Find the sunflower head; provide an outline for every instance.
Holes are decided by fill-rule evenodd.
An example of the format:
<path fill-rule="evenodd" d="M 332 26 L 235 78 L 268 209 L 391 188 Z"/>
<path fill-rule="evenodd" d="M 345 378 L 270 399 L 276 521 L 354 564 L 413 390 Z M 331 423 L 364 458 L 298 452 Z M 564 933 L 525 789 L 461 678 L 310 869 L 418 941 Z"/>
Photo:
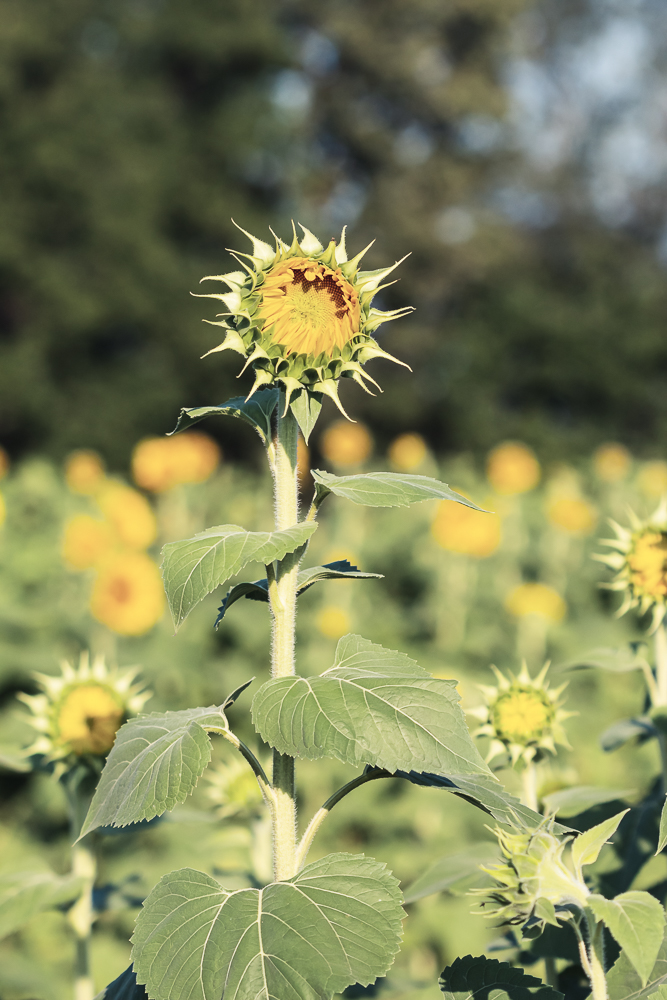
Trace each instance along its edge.
<path fill-rule="evenodd" d="M 212 324 L 225 330 L 224 340 L 207 354 L 231 349 L 242 355 L 254 370 L 255 380 L 249 395 L 261 387 L 280 381 L 286 390 L 286 406 L 307 394 L 329 395 L 346 417 L 338 396 L 338 379 L 351 377 L 369 392 L 367 382 L 377 385 L 363 369 L 364 363 L 376 357 L 393 358 L 381 349 L 372 336 L 381 324 L 407 314 L 411 308 L 383 311 L 372 306 L 373 297 L 387 285 L 382 283 L 400 262 L 376 271 L 361 271 L 358 266 L 367 249 L 348 261 L 344 229 L 338 244 L 333 238 L 326 248 L 302 225 L 303 237 L 300 241 L 295 232 L 290 246 L 277 237 L 275 248 L 242 230 L 252 242 L 253 254 L 233 254 L 243 269 L 202 279 L 222 281 L 229 291 L 202 296 L 220 301 L 225 309 Z"/>
<path fill-rule="evenodd" d="M 236 760 L 221 762 L 209 768 L 206 773 L 207 786 L 206 793 L 220 819 L 236 818 L 241 819 L 252 819 L 260 815 L 263 808 L 262 794 L 254 774 L 245 761 Z"/>
<path fill-rule="evenodd" d="M 98 657 L 91 663 L 87 653 L 82 653 L 78 668 L 63 660 L 59 676 L 35 674 L 42 691 L 36 695 L 19 695 L 32 713 L 30 721 L 39 734 L 28 752 L 58 762 L 62 768 L 83 758 L 104 758 L 113 745 L 117 731 L 128 717 L 139 712 L 151 694 L 134 683 L 137 671 L 133 668 L 125 669 L 107 668 L 103 658 Z"/>
<path fill-rule="evenodd" d="M 545 678 L 549 664 L 545 665 L 536 677 L 531 677 L 524 661 L 518 676 L 505 677 L 496 667 L 492 667 L 498 681 L 497 687 L 479 685 L 487 704 L 469 710 L 469 714 L 478 719 L 482 724 L 473 735 L 490 737 L 491 742 L 487 756 L 487 762 L 500 755 L 509 755 L 513 766 L 521 759 L 526 763 L 543 756 L 545 752 L 556 753 L 556 744 L 569 745 L 561 723 L 573 714 L 563 710 L 560 696 L 566 685 L 552 690 Z"/>
<path fill-rule="evenodd" d="M 611 551 L 607 553 L 596 553 L 593 557 L 617 572 L 614 580 L 608 584 L 603 584 L 606 588 L 624 592 L 623 602 L 617 613 L 619 617 L 632 608 L 638 608 L 642 615 L 652 610 L 651 632 L 657 629 L 667 614 L 667 498 L 663 498 L 657 510 L 646 521 L 642 521 L 630 510 L 631 528 L 625 528 L 611 520 L 617 537 L 612 539 L 601 539 L 600 543 L 609 547 Z"/>
<path fill-rule="evenodd" d="M 568 916 L 567 906 L 584 907 L 590 892 L 583 879 L 574 874 L 562 859 L 568 841 L 553 832 L 553 820 L 543 822 L 536 830 L 527 830 L 516 827 L 509 832 L 497 827 L 495 831 L 503 857 L 500 864 L 481 869 L 494 878 L 496 886 L 471 890 L 471 894 L 486 897 L 486 901 L 496 904 L 496 908 L 488 913 L 497 918 L 504 924 L 548 923 L 557 924 L 556 911 L 561 907 L 561 919 Z"/>

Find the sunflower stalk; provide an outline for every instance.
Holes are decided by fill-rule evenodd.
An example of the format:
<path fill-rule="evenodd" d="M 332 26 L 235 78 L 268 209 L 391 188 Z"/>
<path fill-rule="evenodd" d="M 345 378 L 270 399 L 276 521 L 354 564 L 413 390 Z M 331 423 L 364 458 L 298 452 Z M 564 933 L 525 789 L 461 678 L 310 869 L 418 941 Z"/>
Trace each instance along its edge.
<path fill-rule="evenodd" d="M 527 762 L 522 772 L 522 790 L 521 799 L 523 804 L 537 812 L 538 810 L 537 777 L 537 766 L 534 759 Z"/>
<path fill-rule="evenodd" d="M 97 859 L 94 845 L 95 835 L 91 834 L 81 840 L 77 841 L 92 798 L 87 779 L 88 775 L 82 776 L 79 768 L 63 779 L 67 795 L 73 844 L 71 860 L 71 874 L 82 880 L 80 895 L 68 912 L 67 918 L 75 937 L 74 988 L 74 1000 L 93 1000 L 95 992 L 91 970 L 90 947 L 94 918 L 93 891 L 97 873 Z"/>
<path fill-rule="evenodd" d="M 272 647 L 271 670 L 273 678 L 295 675 L 295 632 L 297 577 L 303 550 L 297 550 L 267 568 L 272 619 Z M 272 783 L 274 792 L 273 821 L 273 852 L 274 874 L 276 881 L 288 879 L 296 873 L 296 803 L 294 758 L 274 750 Z M 274 482 L 275 516 L 276 531 L 288 528 L 298 522 L 297 446 L 298 440 L 298 425 L 290 409 L 285 410 L 283 397 L 278 407 L 275 441 L 275 455 L 272 467 Z"/>
<path fill-rule="evenodd" d="M 586 920 L 587 942 L 575 922 L 574 927 L 578 940 L 581 965 L 590 983 L 592 1000 L 608 1000 L 608 993 L 605 970 L 603 924 L 595 920 L 591 913 L 587 913 Z"/>

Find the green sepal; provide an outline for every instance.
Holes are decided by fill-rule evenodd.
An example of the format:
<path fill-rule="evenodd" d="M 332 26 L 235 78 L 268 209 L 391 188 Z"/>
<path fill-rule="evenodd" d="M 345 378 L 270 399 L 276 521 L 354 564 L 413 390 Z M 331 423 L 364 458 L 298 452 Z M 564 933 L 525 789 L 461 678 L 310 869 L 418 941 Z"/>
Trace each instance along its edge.
<path fill-rule="evenodd" d="M 249 685 L 250 680 L 232 692 L 221 706 L 136 716 L 121 727 L 103 770 L 81 832 L 80 838 L 96 828 L 107 826 L 122 827 L 156 817 L 184 801 L 193 790 L 211 758 L 209 733 L 230 731 L 224 712 Z"/>
<path fill-rule="evenodd" d="M 132 957 L 138 981 L 147 984 L 149 995 L 164 1000 L 219 1000 L 223 995 L 240 1000 L 313 1000 L 330 997 L 354 983 L 368 985 L 388 970 L 399 947 L 403 913 L 398 883 L 384 865 L 364 857 L 335 853 L 307 866 L 291 879 L 256 889 L 227 890 L 211 876 L 188 868 L 165 875 L 147 898 L 137 920 Z"/>
<path fill-rule="evenodd" d="M 313 392 L 306 388 L 301 388 L 300 392 L 292 397 L 289 405 L 303 435 L 305 442 L 308 443 L 310 436 L 321 411 L 323 397 L 321 393 Z"/>
<path fill-rule="evenodd" d="M 317 582 L 335 579 L 383 579 L 383 574 L 366 573 L 361 571 L 346 560 L 341 560 L 328 564 L 312 567 L 299 571 L 297 579 L 297 597 L 302 594 Z M 268 578 L 257 581 L 239 584 L 229 590 L 220 607 L 214 626 L 216 630 L 229 608 L 234 603 L 244 597 L 250 600 L 268 602 Z"/>
<path fill-rule="evenodd" d="M 482 1000 L 489 997 L 495 1000 L 563 1000 L 563 994 L 554 989 L 535 977 L 527 974 L 521 969 L 485 956 L 475 957 L 469 955 L 455 960 L 450 967 L 446 968 L 439 980 L 439 986 L 446 1000 Z"/>
<path fill-rule="evenodd" d="M 603 846 L 607 843 L 616 831 L 622 820 L 630 810 L 628 808 L 580 834 L 572 844 L 572 860 L 575 871 L 579 878 L 583 878 L 581 867 L 595 863 Z"/>
<path fill-rule="evenodd" d="M 310 470 L 315 483 L 315 504 L 318 508 L 326 496 L 330 493 L 346 498 L 357 504 L 379 507 L 398 507 L 432 499 L 445 499 L 455 501 L 476 510 L 482 510 L 475 503 L 450 489 L 448 485 L 428 477 L 401 473 L 377 472 L 345 476 L 337 476 L 321 470 Z"/>
<path fill-rule="evenodd" d="M 175 434 L 191 427 L 206 417 L 219 415 L 239 418 L 250 425 L 259 435 L 265 447 L 270 443 L 272 434 L 272 416 L 280 398 L 280 391 L 274 387 L 257 392 L 250 400 L 242 396 L 235 397 L 220 405 L 185 408 L 181 409 L 177 424 L 171 434 Z"/>

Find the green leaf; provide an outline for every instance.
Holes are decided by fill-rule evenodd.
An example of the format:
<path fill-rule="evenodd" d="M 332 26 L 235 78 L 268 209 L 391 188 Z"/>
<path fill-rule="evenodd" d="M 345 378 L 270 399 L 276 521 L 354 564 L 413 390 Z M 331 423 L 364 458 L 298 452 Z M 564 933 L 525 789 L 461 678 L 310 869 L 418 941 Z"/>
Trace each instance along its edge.
<path fill-rule="evenodd" d="M 175 626 L 177 629 L 194 606 L 208 594 L 224 583 L 251 562 L 260 562 L 266 565 L 285 556 L 306 543 L 317 528 L 316 521 L 302 522 L 282 531 L 266 532 L 249 532 L 236 525 L 217 526 L 186 540 L 170 543 L 164 546 L 162 568 L 164 583 Z"/>
<path fill-rule="evenodd" d="M 626 953 L 622 951 L 618 959 L 612 968 L 607 974 L 607 981 L 609 1000 L 642 1000 L 659 991 L 662 999 L 662 986 L 667 983 L 667 930 L 666 930 L 654 965 L 644 986 Z"/>
<path fill-rule="evenodd" d="M 667 797 L 662 809 L 660 821 L 659 836 L 658 845 L 655 854 L 659 854 L 664 848 L 667 843 Z"/>
<path fill-rule="evenodd" d="M 577 873 L 581 878 L 581 870 L 583 866 L 593 864 L 597 859 L 602 848 L 616 831 L 622 819 L 630 810 L 626 809 L 582 833 L 577 837 L 572 846 L 572 860 Z"/>
<path fill-rule="evenodd" d="M 489 842 L 470 845 L 466 851 L 438 860 L 413 882 L 408 887 L 404 892 L 404 903 L 410 903 L 436 893 L 471 887 L 471 877 L 481 878 L 485 877 L 480 870 L 480 865 L 495 862 L 498 857 L 497 849 L 494 850 L 495 845 Z"/>
<path fill-rule="evenodd" d="M 351 565 L 347 559 L 320 566 L 310 567 L 299 572 L 297 580 L 297 596 L 301 595 L 314 584 L 323 580 L 336 579 L 378 579 L 383 578 L 382 574 L 367 573 L 359 571 L 357 567 Z M 217 628 L 231 605 L 244 597 L 251 600 L 268 602 L 268 578 L 257 581 L 239 584 L 230 589 L 218 610 L 219 614 L 213 626 Z"/>
<path fill-rule="evenodd" d="M 427 787 L 436 787 L 452 793 L 463 799 L 492 816 L 498 821 L 510 825 L 518 822 L 529 828 L 536 828 L 543 821 L 544 817 L 525 806 L 516 798 L 506 791 L 502 785 L 491 775 L 476 775 L 450 774 L 446 776 L 431 773 L 409 772 L 398 770 L 393 776 L 407 779 L 414 784 Z M 570 831 L 568 827 L 556 823 L 553 828 L 556 833 L 562 834 Z"/>
<path fill-rule="evenodd" d="M 81 890 L 82 880 L 71 876 L 59 877 L 50 872 L 14 872 L 0 875 L 0 939 L 22 928 L 35 914 L 75 901 Z"/>
<path fill-rule="evenodd" d="M 81 833 L 81 837 L 98 827 L 109 826 L 119 827 L 154 818 L 184 801 L 194 788 L 211 758 L 210 740 L 207 731 L 220 731 L 229 729 L 224 711 L 249 684 L 244 684 L 219 707 L 197 708 L 173 712 L 142 715 L 132 719 L 120 728 L 113 747 L 107 759 Z"/>
<path fill-rule="evenodd" d="M 605 753 L 614 751 L 634 739 L 640 744 L 657 735 L 657 730 L 648 716 L 626 719 L 615 723 L 600 735 L 600 744 Z"/>
<path fill-rule="evenodd" d="M 125 971 L 95 997 L 94 1000 L 148 1000 L 148 995 L 145 990 L 143 985 L 137 984 L 136 975 L 131 965 Z"/>
<path fill-rule="evenodd" d="M 138 981 L 147 984 L 149 995 L 165 1000 L 221 1000 L 221 996 L 242 1000 L 313 1000 L 339 992 L 353 983 L 368 985 L 387 971 L 399 946 L 403 913 L 398 883 L 383 865 L 362 856 L 335 854 L 309 865 L 291 880 L 269 884 L 265 889 L 226 890 L 210 876 L 187 868 L 164 876 L 147 898 L 135 926 L 133 959 Z"/>
<path fill-rule="evenodd" d="M 521 969 L 485 956 L 475 957 L 469 955 L 458 959 L 444 971 L 439 981 L 439 986 L 447 1000 L 472 1000 L 477 997 L 481 1000 L 564 1000 L 562 994 L 535 977 L 527 974 Z"/>
<path fill-rule="evenodd" d="M 305 388 L 291 398 L 290 408 L 300 428 L 306 443 L 308 443 L 311 434 L 321 410 L 323 397 L 321 393 L 311 392 Z"/>
<path fill-rule="evenodd" d="M 596 806 L 615 801 L 622 801 L 632 794 L 633 789 L 605 789 L 594 786 L 576 786 L 551 793 L 543 797 L 545 811 L 550 814 L 557 814 L 564 818 L 567 818 L 578 815 Z"/>
<path fill-rule="evenodd" d="M 318 678 L 287 677 L 271 679 L 259 689 L 253 700 L 252 711 L 255 728 L 268 743 L 282 753 L 312 759 L 330 756 L 354 765 L 371 764 L 393 772 L 397 770 L 492 775 L 469 735 L 453 680 L 434 679 L 405 654 L 388 650 L 359 636 L 349 635 L 339 641 L 334 666 Z"/>
<path fill-rule="evenodd" d="M 377 472 L 339 477 L 321 470 L 310 470 L 316 484 L 315 502 L 317 507 L 330 492 L 359 504 L 380 507 L 390 507 L 407 506 L 412 503 L 433 499 L 446 499 L 456 501 L 474 509 L 481 510 L 473 502 L 450 489 L 448 485 L 428 477 L 401 473 Z"/>
<path fill-rule="evenodd" d="M 644 891 L 632 891 L 621 894 L 611 901 L 595 894 L 589 897 L 587 903 L 597 919 L 603 921 L 638 973 L 643 987 L 645 986 L 654 967 L 663 941 L 665 921 L 665 912 L 657 899 Z"/>
<path fill-rule="evenodd" d="M 185 430 L 207 417 L 216 415 L 236 417 L 249 424 L 259 435 L 266 447 L 270 443 L 272 432 L 272 415 L 278 403 L 280 394 L 278 389 L 265 389 L 257 391 L 249 400 L 242 396 L 236 397 L 220 405 L 185 408 L 181 409 L 177 424 L 172 434 Z"/>
<path fill-rule="evenodd" d="M 20 748 L 16 748 L 0 746 L 0 768 L 16 772 L 28 772 L 32 770 L 30 762 L 26 757 L 25 751 Z"/>
<path fill-rule="evenodd" d="M 562 665 L 562 669 L 572 670 L 592 668 L 617 673 L 629 672 L 635 670 L 644 669 L 645 659 L 639 655 L 637 648 L 640 644 L 633 644 L 620 648 L 596 648 Z"/>

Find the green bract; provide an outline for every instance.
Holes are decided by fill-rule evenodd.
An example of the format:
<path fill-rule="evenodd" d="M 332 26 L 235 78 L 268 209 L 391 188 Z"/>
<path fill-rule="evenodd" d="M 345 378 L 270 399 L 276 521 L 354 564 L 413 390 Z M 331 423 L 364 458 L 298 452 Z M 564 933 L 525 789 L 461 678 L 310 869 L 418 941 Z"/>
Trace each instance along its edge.
<path fill-rule="evenodd" d="M 203 295 L 221 302 L 227 311 L 210 323 L 225 330 L 224 340 L 207 354 L 230 350 L 240 353 L 254 370 L 255 379 L 249 396 L 262 387 L 279 381 L 285 387 L 285 408 L 291 403 L 300 425 L 309 424 L 308 404 L 303 397 L 328 395 L 344 414 L 336 386 L 340 378 L 353 378 L 368 392 L 367 382 L 378 385 L 363 369 L 363 364 L 379 356 L 403 364 L 380 348 L 372 335 L 381 324 L 410 313 L 411 306 L 383 312 L 372 305 L 373 297 L 387 285 L 382 282 L 401 262 L 374 271 L 360 271 L 359 265 L 368 247 L 348 261 L 344 229 L 338 244 L 333 238 L 326 248 L 304 227 L 300 242 L 295 232 L 290 246 L 277 237 L 275 248 L 241 229 L 252 242 L 253 254 L 234 254 L 244 270 L 202 278 L 223 282 L 230 291 Z"/>

